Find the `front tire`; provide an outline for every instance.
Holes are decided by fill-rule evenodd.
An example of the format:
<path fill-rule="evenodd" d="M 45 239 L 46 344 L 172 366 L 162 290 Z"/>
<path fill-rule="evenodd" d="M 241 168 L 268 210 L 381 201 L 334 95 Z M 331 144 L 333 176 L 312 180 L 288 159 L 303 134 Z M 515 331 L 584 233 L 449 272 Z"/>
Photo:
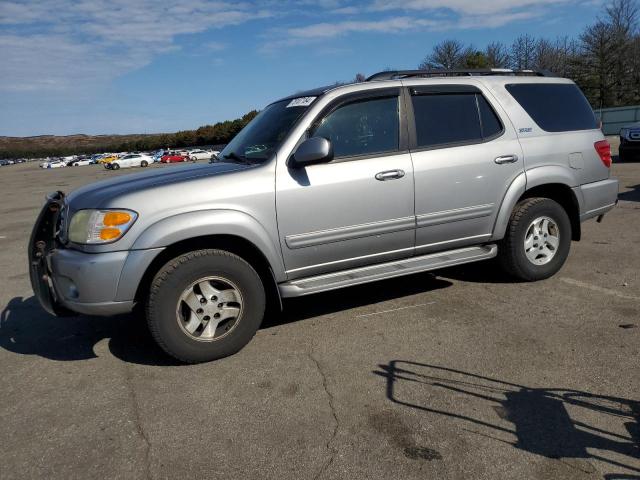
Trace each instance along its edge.
<path fill-rule="evenodd" d="M 525 281 L 536 281 L 551 277 L 561 269 L 569 254 L 572 235 L 571 223 L 568 214 L 562 206 L 553 200 L 546 198 L 528 198 L 517 204 L 512 213 L 505 236 L 499 247 L 499 261 L 503 269 L 509 274 L 518 279 Z"/>
<path fill-rule="evenodd" d="M 196 363 L 209 361 L 232 355 L 244 347 L 254 336 L 263 319 L 266 302 L 264 286 L 257 272 L 243 259 L 227 251 L 207 249 L 186 253 L 169 262 L 157 273 L 152 282 L 147 303 L 147 321 L 152 335 L 161 348 L 170 355 L 184 363 Z"/>
<path fill-rule="evenodd" d="M 141 167 L 146 167 L 148 166 L 148 162 L 145 160 L 144 159 L 141 163 Z"/>

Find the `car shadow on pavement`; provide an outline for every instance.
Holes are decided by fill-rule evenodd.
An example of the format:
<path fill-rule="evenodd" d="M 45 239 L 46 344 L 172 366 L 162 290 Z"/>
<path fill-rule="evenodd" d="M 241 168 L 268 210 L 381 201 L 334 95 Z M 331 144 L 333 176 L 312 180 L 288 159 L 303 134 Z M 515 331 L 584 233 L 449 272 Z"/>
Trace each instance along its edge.
<path fill-rule="evenodd" d="M 518 278 L 511 277 L 503 271 L 495 258 L 494 259 L 476 262 L 447 268 L 434 272 L 440 277 L 466 282 L 477 283 L 489 283 L 496 284 L 509 283 L 511 284 L 520 282 Z"/>
<path fill-rule="evenodd" d="M 631 189 L 618 194 L 618 199 L 621 200 L 635 202 L 640 202 L 640 184 L 632 186 L 625 187 Z"/>
<path fill-rule="evenodd" d="M 386 379 L 386 397 L 397 404 L 451 419 L 461 430 L 535 454 L 562 462 L 571 468 L 594 474 L 592 465 L 588 463 L 590 459 L 602 462 L 613 469 L 628 471 L 604 474 L 606 480 L 640 478 L 640 401 L 629 399 L 598 395 L 586 392 L 559 388 L 535 388 L 441 366 L 402 360 L 394 360 L 382 365 L 373 373 Z"/>
<path fill-rule="evenodd" d="M 297 298 L 284 299 L 284 312 L 274 312 L 266 316 L 261 328 L 267 328 L 343 311 L 382 302 L 446 288 L 453 284 L 449 281 L 437 278 L 432 274 L 427 272 L 375 282 Z"/>
<path fill-rule="evenodd" d="M 160 366 L 179 365 L 156 345 L 149 332 L 141 314 L 129 314 L 110 317 L 96 317 L 82 316 L 57 318 L 42 309 L 34 296 L 28 298 L 15 297 L 5 307 L 0 315 L 0 348 L 23 355 L 35 355 L 56 361 L 74 361 L 98 358 L 94 348 L 98 342 L 107 339 L 110 352 L 123 361 L 139 364 Z M 418 274 L 402 278 L 379 282 L 373 288 L 370 284 L 286 301 L 284 312 L 274 311 L 268 313 L 261 328 L 267 328 L 331 313 L 447 287 L 452 283 L 435 278 L 429 274 Z"/>
<path fill-rule="evenodd" d="M 34 296 L 27 298 L 15 297 L 7 304 L 0 315 L 0 347 L 12 352 L 25 355 L 35 355 L 58 361 L 73 361 L 97 358 L 93 347 L 103 339 L 109 339 L 109 350 L 117 357 L 128 362 L 152 365 L 173 365 L 177 364 L 156 345 L 150 335 L 142 318 L 132 314 L 109 317 L 93 317 L 83 316 L 58 318 L 44 311 Z"/>

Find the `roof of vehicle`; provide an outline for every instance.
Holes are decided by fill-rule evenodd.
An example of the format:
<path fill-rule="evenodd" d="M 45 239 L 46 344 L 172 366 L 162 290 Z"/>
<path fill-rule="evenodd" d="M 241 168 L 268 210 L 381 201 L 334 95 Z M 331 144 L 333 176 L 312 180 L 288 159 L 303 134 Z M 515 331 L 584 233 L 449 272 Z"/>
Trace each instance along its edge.
<path fill-rule="evenodd" d="M 379 72 L 369 77 L 366 81 L 357 83 L 335 84 L 298 92 L 278 100 L 278 102 L 306 97 L 318 97 L 330 91 L 343 90 L 352 90 L 356 87 L 361 86 L 382 85 L 389 82 L 401 82 L 406 85 L 454 83 L 460 84 L 480 82 L 489 86 L 511 83 L 573 83 L 569 80 L 558 76 L 550 72 L 539 70 L 484 69 L 452 70 L 407 70 Z"/>

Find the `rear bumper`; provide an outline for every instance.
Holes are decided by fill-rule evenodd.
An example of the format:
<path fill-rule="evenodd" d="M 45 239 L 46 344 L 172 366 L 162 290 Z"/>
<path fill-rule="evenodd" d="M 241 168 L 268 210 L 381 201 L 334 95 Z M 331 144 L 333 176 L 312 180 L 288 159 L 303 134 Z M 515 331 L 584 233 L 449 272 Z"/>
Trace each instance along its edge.
<path fill-rule="evenodd" d="M 580 221 L 584 221 L 602 215 L 612 209 L 617 204 L 619 183 L 616 177 L 583 185 L 574 189 L 580 204 Z"/>

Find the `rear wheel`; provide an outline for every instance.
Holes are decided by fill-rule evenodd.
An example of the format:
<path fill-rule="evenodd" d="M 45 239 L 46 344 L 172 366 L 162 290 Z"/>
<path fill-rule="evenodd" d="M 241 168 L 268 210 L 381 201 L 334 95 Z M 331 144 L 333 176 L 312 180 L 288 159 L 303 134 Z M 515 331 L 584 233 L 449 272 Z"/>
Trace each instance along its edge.
<path fill-rule="evenodd" d="M 499 249 L 499 261 L 505 271 L 516 278 L 526 281 L 533 281 L 545 279 L 554 275 L 564 265 L 569 253 L 572 234 L 570 220 L 567 213 L 562 206 L 553 200 L 546 198 L 530 198 L 522 201 L 515 207 L 510 219 L 506 234 Z"/>
<path fill-rule="evenodd" d="M 157 343 L 170 355 L 183 362 L 194 363 L 209 361 L 227 356 L 237 352 L 251 340 L 263 319 L 266 301 L 264 288 L 260 278 L 254 269 L 240 257 L 222 250 L 197 250 L 183 255 L 169 262 L 156 275 L 152 283 L 147 304 L 147 319 L 150 330 Z"/>
<path fill-rule="evenodd" d="M 141 161 L 141 167 L 146 167 L 148 166 L 148 162 L 146 160 L 142 160 L 144 161 Z"/>

